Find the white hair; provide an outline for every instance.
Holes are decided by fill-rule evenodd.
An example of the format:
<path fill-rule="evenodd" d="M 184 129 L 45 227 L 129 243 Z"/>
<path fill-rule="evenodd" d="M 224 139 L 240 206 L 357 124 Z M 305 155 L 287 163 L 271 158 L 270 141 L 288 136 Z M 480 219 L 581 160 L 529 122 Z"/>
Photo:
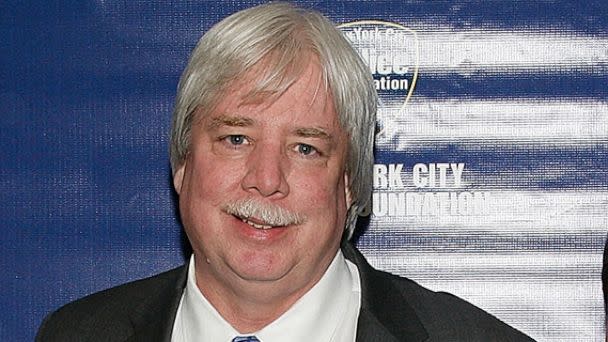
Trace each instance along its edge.
<path fill-rule="evenodd" d="M 373 160 L 373 144 L 377 103 L 377 96 L 370 71 L 358 54 L 334 24 L 318 12 L 279 2 L 257 6 L 235 13 L 216 24 L 199 40 L 180 79 L 173 117 L 170 154 L 173 173 L 182 165 L 189 151 L 192 123 L 212 111 L 231 82 L 249 71 L 256 72 L 256 84 L 244 100 L 254 100 L 280 96 L 296 81 L 313 54 L 318 58 L 326 87 L 333 97 L 334 107 L 341 125 L 348 135 L 349 141 L 346 169 L 352 201 L 349 205 L 345 226 L 347 239 L 352 236 L 359 212 L 367 205 L 371 197 Z"/>

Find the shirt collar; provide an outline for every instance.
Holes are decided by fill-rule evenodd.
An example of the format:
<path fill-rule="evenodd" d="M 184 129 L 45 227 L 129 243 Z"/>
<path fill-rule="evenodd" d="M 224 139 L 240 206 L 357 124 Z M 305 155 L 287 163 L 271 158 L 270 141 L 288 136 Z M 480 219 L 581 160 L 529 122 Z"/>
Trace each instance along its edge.
<path fill-rule="evenodd" d="M 336 334 L 337 327 L 341 326 L 345 308 L 349 305 L 353 291 L 360 291 L 359 281 L 354 282 L 351 272 L 340 249 L 325 273 L 316 285 L 303 296 L 286 312 L 276 320 L 255 334 L 264 342 L 281 341 L 286 337 L 285 332 L 289 332 L 290 341 L 330 341 Z"/>
<path fill-rule="evenodd" d="M 223 318 L 204 296 L 196 285 L 195 268 L 195 259 L 193 254 L 189 263 L 187 280 L 182 301 L 182 316 L 184 341 L 230 341 L 235 336 L 239 333 L 227 322 Z"/>

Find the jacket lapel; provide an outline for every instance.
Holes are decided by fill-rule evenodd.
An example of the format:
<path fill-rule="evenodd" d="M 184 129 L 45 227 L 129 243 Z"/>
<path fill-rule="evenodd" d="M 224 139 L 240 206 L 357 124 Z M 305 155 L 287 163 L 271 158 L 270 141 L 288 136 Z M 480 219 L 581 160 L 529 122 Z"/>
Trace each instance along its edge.
<path fill-rule="evenodd" d="M 358 342 L 374 341 L 385 342 L 400 342 L 380 321 L 379 323 L 374 314 L 367 309 L 362 307 L 359 314 L 357 329 L 356 340 Z"/>
<path fill-rule="evenodd" d="M 168 278 L 159 288 L 155 296 L 151 296 L 150 300 L 141 304 L 136 310 L 131 319 L 134 331 L 134 334 L 125 342 L 147 341 L 145 342 L 154 341 L 170 342 L 174 323 L 181 298 L 186 284 L 188 263 L 178 270 L 177 277 Z"/>
<path fill-rule="evenodd" d="M 346 258 L 355 264 L 358 268 L 361 280 L 362 298 L 357 330 L 357 342 L 372 341 L 385 342 L 394 341 L 415 342 L 427 340 L 428 335 L 414 310 L 403 296 L 400 289 L 393 283 L 393 276 L 373 269 L 367 262 L 361 253 L 347 242 L 342 244 L 342 250 Z"/>

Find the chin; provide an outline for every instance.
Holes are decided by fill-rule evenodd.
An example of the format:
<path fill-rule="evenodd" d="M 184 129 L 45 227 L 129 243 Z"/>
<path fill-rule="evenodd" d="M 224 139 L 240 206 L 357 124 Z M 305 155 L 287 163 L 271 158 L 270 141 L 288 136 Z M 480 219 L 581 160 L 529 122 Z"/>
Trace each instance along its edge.
<path fill-rule="evenodd" d="M 277 281 L 285 278 L 293 267 L 284 264 L 284 260 L 274 260 L 274 257 L 265 256 L 263 257 L 257 257 L 251 258 L 243 262 L 239 263 L 233 267 L 233 271 L 242 279 L 250 281 Z"/>

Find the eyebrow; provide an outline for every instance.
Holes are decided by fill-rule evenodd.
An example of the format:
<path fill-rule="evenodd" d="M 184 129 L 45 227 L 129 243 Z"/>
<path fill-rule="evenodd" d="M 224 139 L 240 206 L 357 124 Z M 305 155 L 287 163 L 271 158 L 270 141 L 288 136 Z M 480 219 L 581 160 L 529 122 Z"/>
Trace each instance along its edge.
<path fill-rule="evenodd" d="M 255 121 L 250 118 L 239 116 L 220 115 L 220 116 L 214 118 L 208 123 L 208 127 L 213 130 L 217 129 L 224 126 L 235 127 L 249 127 L 254 125 Z M 294 132 L 297 136 L 309 138 L 316 138 L 329 141 L 333 141 L 333 136 L 324 129 L 317 127 L 301 127 L 294 130 Z"/>
<path fill-rule="evenodd" d="M 249 118 L 237 116 L 222 115 L 212 119 L 208 126 L 211 129 L 216 129 L 223 126 L 238 127 L 246 127 L 254 125 L 254 120 Z"/>
<path fill-rule="evenodd" d="M 312 127 L 302 127 L 304 128 L 299 128 L 295 130 L 296 135 L 303 137 L 316 138 L 317 138 L 330 141 L 332 140 L 332 135 L 328 133 L 324 130 L 320 128 Z"/>

